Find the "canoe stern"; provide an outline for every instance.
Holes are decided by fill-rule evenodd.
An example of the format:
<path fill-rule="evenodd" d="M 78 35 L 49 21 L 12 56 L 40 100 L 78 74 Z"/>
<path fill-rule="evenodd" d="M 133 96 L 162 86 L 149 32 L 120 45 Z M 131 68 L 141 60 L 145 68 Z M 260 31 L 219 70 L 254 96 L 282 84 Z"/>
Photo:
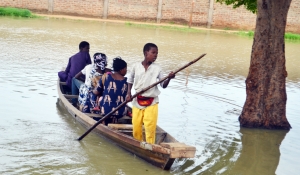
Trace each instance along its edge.
<path fill-rule="evenodd" d="M 178 142 L 176 143 L 163 143 L 165 142 L 159 144 L 162 145 L 160 146 L 170 149 L 170 158 L 194 158 L 195 156 L 196 148 L 192 146 L 187 145 L 183 143 Z"/>

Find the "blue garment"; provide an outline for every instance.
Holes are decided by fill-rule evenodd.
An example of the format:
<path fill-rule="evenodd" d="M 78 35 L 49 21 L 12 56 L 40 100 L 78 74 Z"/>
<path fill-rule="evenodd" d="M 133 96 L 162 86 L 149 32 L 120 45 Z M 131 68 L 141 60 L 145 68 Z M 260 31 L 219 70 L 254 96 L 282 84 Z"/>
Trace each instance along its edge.
<path fill-rule="evenodd" d="M 100 102 L 100 110 L 102 115 L 106 115 L 107 114 L 113 110 L 126 100 L 126 97 L 128 89 L 127 79 L 126 77 L 122 80 L 116 80 L 112 78 L 111 74 L 107 74 L 105 82 L 104 80 L 104 85 L 103 87 L 102 80 L 99 81 L 97 89 L 98 93 L 103 91 L 102 99 Z M 126 114 L 126 107 L 125 105 L 122 107 L 113 114 L 114 117 L 119 118 L 120 118 Z"/>
<path fill-rule="evenodd" d="M 86 72 L 86 77 L 90 77 L 89 78 L 91 81 L 86 84 L 84 82 L 84 84 L 80 86 L 79 93 L 79 97 L 78 99 L 79 105 L 85 106 L 86 105 L 86 101 L 88 97 L 89 92 L 93 90 L 95 87 L 92 86 L 92 81 L 95 76 L 102 76 L 102 74 L 98 73 L 94 67 L 93 65 L 90 72 Z"/>
<path fill-rule="evenodd" d="M 91 113 L 93 108 L 95 108 L 97 104 L 97 95 L 95 95 L 92 91 L 92 89 L 88 92 L 87 97 L 85 103 L 83 106 L 82 112 L 85 113 Z M 98 111 L 94 111 L 93 113 L 99 113 Z"/>
<path fill-rule="evenodd" d="M 72 91 L 72 95 L 78 95 L 79 93 L 80 86 L 84 83 L 85 82 L 83 82 L 79 80 L 74 77 L 72 79 L 72 89 L 71 87 Z M 78 100 L 77 98 L 73 98 L 72 100 L 72 104 L 75 105 L 76 105 L 76 104 Z"/>
<path fill-rule="evenodd" d="M 102 76 L 102 74 L 98 73 L 95 68 L 96 67 L 92 67 L 92 68 L 88 75 L 91 81 L 89 84 L 85 84 L 84 82 L 83 86 L 82 84 L 79 90 L 79 96 L 78 100 L 81 107 L 82 105 L 82 112 L 87 113 L 91 113 L 93 108 L 95 108 L 97 103 L 96 104 L 97 96 L 91 91 L 95 88 L 92 85 L 92 80 L 97 76 Z M 97 113 L 96 111 L 95 113 Z"/>

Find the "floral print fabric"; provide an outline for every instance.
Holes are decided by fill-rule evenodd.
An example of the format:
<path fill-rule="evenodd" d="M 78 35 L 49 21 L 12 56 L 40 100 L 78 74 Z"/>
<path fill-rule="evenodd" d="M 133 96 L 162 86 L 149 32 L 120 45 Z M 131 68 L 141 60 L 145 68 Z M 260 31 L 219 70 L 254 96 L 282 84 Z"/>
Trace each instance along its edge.
<path fill-rule="evenodd" d="M 89 84 L 82 84 L 79 90 L 79 97 L 78 99 L 81 109 L 82 107 L 81 111 L 85 113 L 90 113 L 92 108 L 93 109 L 96 105 L 96 101 L 97 97 L 96 95 L 92 93 L 93 88 L 92 83 L 94 81 L 91 81 Z M 102 76 L 101 74 L 97 72 L 95 68 L 93 67 L 91 70 L 90 74 L 89 72 L 89 77 L 91 80 L 97 76 Z"/>
<path fill-rule="evenodd" d="M 98 84 L 97 91 L 99 92 L 103 91 L 103 95 L 101 100 L 100 103 L 101 115 L 105 115 L 112 111 L 113 110 L 126 100 L 126 96 L 128 88 L 127 79 L 127 78 L 122 79 L 124 80 L 116 80 L 112 78 L 111 74 L 107 74 L 105 81 L 103 86 L 101 79 Z M 125 104 L 123 107 L 122 107 L 113 114 L 116 118 L 120 118 L 127 113 Z"/>

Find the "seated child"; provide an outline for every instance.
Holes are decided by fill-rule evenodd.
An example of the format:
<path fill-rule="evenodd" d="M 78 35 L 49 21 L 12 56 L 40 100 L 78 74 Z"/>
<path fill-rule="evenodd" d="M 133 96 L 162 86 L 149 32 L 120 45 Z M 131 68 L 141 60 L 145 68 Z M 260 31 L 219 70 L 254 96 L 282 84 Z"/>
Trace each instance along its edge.
<path fill-rule="evenodd" d="M 126 100 L 127 91 L 128 87 L 127 82 L 127 78 L 123 76 L 125 76 L 127 72 L 127 64 L 124 60 L 119 57 L 118 57 L 113 60 L 113 72 L 109 74 L 106 75 L 104 81 L 101 80 L 99 81 L 97 89 L 94 89 L 93 92 L 94 94 L 102 96 L 102 98 L 100 101 L 100 113 L 104 116 L 109 113 L 117 107 Z M 112 122 L 116 122 L 116 120 L 122 117 L 127 113 L 125 104 L 123 107 L 119 109 L 110 117 L 105 120 L 105 125 Z"/>

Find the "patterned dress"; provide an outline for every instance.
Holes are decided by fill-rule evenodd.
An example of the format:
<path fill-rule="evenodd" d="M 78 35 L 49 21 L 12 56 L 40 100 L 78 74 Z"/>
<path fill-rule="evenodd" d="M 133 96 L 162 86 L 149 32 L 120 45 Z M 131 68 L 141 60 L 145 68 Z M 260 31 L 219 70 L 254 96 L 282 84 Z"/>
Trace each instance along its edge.
<path fill-rule="evenodd" d="M 101 113 L 102 115 L 106 115 L 107 114 L 113 110 L 126 100 L 126 96 L 128 88 L 127 79 L 128 78 L 124 78 L 123 80 L 114 80 L 110 74 L 108 74 L 104 82 L 104 87 L 101 80 L 98 84 L 97 91 L 99 92 L 103 91 L 103 95 L 100 104 Z M 126 114 L 126 107 L 125 105 L 122 107 L 113 114 L 113 117 L 120 118 Z"/>
<path fill-rule="evenodd" d="M 79 96 L 78 100 L 81 107 L 82 108 L 81 111 L 85 113 L 90 113 L 92 108 L 96 107 L 96 101 L 97 97 L 96 95 L 92 93 L 93 88 L 95 88 L 92 85 L 92 81 L 91 81 L 87 84 L 82 84 L 79 91 Z M 102 76 L 102 74 L 98 73 L 94 67 L 92 67 L 91 71 L 89 74 L 90 81 L 91 80 L 96 76 Z"/>

